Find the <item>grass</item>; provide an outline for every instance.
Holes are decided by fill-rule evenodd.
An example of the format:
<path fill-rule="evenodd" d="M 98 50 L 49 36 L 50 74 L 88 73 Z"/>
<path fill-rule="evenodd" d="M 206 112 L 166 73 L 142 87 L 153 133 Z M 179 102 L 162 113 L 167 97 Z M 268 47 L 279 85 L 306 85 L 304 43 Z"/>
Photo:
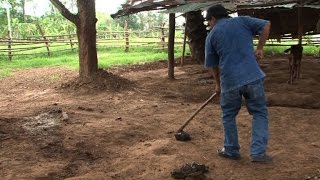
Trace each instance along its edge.
<path fill-rule="evenodd" d="M 44 54 L 40 54 L 20 56 L 14 56 L 12 61 L 10 62 L 4 54 L 0 58 L 0 78 L 3 77 L 10 76 L 13 71 L 19 69 L 23 69 L 43 67 L 54 66 L 60 66 L 76 70 L 79 68 L 79 61 L 78 52 L 74 51 L 75 52 L 68 51 L 52 53 L 51 57 Z M 167 59 L 168 56 L 166 51 L 164 50 L 155 49 L 155 47 L 131 47 L 129 52 L 124 52 L 124 48 L 99 47 L 97 51 L 98 55 L 98 60 L 99 68 L 109 68 L 115 65 L 136 64 L 157 61 Z M 177 45 L 175 52 L 175 57 L 181 56 L 182 49 L 181 45 Z M 66 47 L 67 49 L 70 47 Z"/>
<path fill-rule="evenodd" d="M 37 54 L 39 52 L 46 52 L 45 47 L 41 51 L 37 49 L 28 52 L 28 53 L 33 55 L 24 55 L 14 56 L 12 62 L 8 62 L 6 54 L 0 54 L 0 78 L 3 77 L 10 76 L 14 70 L 32 68 L 54 66 L 61 66 L 72 69 L 78 70 L 79 66 L 79 59 L 77 51 L 71 52 L 69 44 L 64 46 L 51 47 L 51 50 L 55 51 L 58 50 L 66 50 L 62 52 L 53 52 L 51 56 L 47 56 L 45 53 Z M 144 47 L 130 47 L 129 52 L 124 52 L 124 48 L 114 47 L 110 47 L 108 44 L 108 47 L 98 46 L 98 58 L 99 68 L 109 68 L 115 65 L 136 64 L 157 61 L 162 60 L 166 60 L 168 56 L 166 51 L 157 49 L 160 46 L 156 46 L 153 43 L 153 47 L 146 46 Z M 266 46 L 265 49 L 266 54 L 282 54 L 285 49 L 289 48 L 289 46 Z M 304 54 L 309 55 L 320 55 L 320 46 L 304 46 Z M 175 57 L 180 57 L 182 50 L 182 44 L 176 44 L 175 53 Z M 186 48 L 187 52 L 189 52 L 189 48 Z M 112 44 L 116 46 L 119 44 Z"/>
<path fill-rule="evenodd" d="M 265 49 L 264 48 L 266 54 L 284 54 L 284 50 L 288 49 L 290 47 L 288 46 L 266 46 Z M 303 49 L 303 54 L 308 55 L 319 56 L 320 54 L 320 47 L 314 46 L 304 46 Z"/>

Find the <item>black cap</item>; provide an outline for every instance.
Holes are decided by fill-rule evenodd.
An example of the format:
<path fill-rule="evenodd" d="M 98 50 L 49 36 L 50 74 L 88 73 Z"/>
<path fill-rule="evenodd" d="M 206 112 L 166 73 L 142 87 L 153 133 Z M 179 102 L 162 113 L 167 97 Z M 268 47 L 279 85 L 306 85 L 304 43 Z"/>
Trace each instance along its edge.
<path fill-rule="evenodd" d="M 216 4 L 218 5 L 215 5 L 211 7 L 207 10 L 206 19 L 207 20 L 211 20 L 212 16 L 213 17 L 217 19 L 219 19 L 223 18 L 228 17 L 228 11 L 220 4 Z"/>

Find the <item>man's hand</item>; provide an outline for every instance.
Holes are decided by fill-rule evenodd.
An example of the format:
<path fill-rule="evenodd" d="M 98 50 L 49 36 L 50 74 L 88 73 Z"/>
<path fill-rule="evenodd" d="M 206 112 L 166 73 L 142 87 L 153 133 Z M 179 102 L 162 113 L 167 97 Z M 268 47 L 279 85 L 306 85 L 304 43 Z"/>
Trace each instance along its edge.
<path fill-rule="evenodd" d="M 270 32 L 271 24 L 269 21 L 265 26 L 262 32 L 259 36 L 259 41 L 257 47 L 257 51 L 256 49 L 255 55 L 257 59 L 258 60 L 263 59 L 264 56 L 263 52 L 263 48 L 266 42 L 266 41 L 268 38 Z"/>
<path fill-rule="evenodd" d="M 255 55 L 258 61 L 259 60 L 260 60 L 264 58 L 264 55 L 263 50 L 259 49 L 257 49 L 255 53 Z"/>
<path fill-rule="evenodd" d="M 220 72 L 219 68 L 214 68 L 209 72 L 211 72 L 215 80 L 216 84 L 215 83 L 215 88 L 214 92 L 218 94 L 222 93 L 221 92 L 220 81 Z"/>

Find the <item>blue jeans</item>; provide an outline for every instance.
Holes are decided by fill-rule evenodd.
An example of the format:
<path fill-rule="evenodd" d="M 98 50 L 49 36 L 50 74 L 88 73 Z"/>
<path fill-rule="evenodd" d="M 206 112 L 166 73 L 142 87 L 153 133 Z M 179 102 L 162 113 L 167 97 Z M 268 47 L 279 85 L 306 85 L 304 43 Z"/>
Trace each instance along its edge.
<path fill-rule="evenodd" d="M 248 112 L 253 116 L 252 122 L 251 157 L 254 157 L 266 154 L 267 145 L 269 136 L 268 125 L 268 112 L 266 104 L 266 100 L 264 88 L 264 79 L 260 79 L 234 90 L 229 91 L 221 94 L 222 121 L 224 129 L 224 147 L 227 153 L 234 155 L 239 155 L 240 146 L 238 142 L 238 135 L 236 123 L 236 117 L 241 107 L 242 99 L 242 95 L 245 99 L 245 101 Z"/>

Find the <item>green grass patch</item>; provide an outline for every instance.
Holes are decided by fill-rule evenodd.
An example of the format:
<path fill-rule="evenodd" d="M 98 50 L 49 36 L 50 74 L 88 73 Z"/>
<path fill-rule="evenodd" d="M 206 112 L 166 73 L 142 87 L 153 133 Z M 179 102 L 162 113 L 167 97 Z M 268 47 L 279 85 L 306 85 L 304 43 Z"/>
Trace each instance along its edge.
<path fill-rule="evenodd" d="M 264 49 L 265 53 L 268 54 L 276 54 L 281 55 L 279 54 L 284 54 L 284 51 L 289 48 L 291 47 L 289 46 L 266 46 Z M 304 46 L 303 49 L 303 54 L 308 55 L 319 56 L 320 54 L 320 47 L 314 46 Z"/>
<path fill-rule="evenodd" d="M 5 68 L 0 68 L 0 78 L 6 77 L 11 75 L 11 69 Z"/>
<path fill-rule="evenodd" d="M 75 70 L 79 70 L 79 59 L 77 50 L 71 51 L 70 46 L 66 44 L 65 46 L 52 47 L 51 50 L 53 51 L 49 57 L 46 53 L 45 47 L 41 52 L 39 49 L 28 51 L 27 55 L 17 55 L 13 56 L 13 60 L 10 62 L 7 57 L 5 53 L 0 53 L 0 78 L 3 77 L 10 76 L 13 70 L 21 69 L 56 66 L 60 66 Z M 159 49 L 159 45 L 154 44 L 146 46 L 134 46 L 130 47 L 129 51 L 125 53 L 123 43 L 121 47 L 98 46 L 98 58 L 99 68 L 109 68 L 115 65 L 123 65 L 138 64 L 168 59 L 167 51 L 165 50 Z M 266 46 L 265 49 L 266 54 L 285 54 L 282 52 L 290 46 Z M 311 55 L 320 56 L 320 46 L 304 46 L 304 54 Z M 181 57 L 182 51 L 182 44 L 175 44 L 175 57 Z M 186 53 L 190 52 L 187 45 Z M 59 53 L 58 50 L 65 50 Z M 41 55 L 37 53 L 42 52 Z M 116 46 L 119 44 L 113 44 Z M 51 79 L 55 81 L 55 78 Z"/>
<path fill-rule="evenodd" d="M 79 62 L 78 51 L 72 52 L 70 49 L 69 51 L 57 52 L 53 52 L 50 57 L 46 54 L 22 55 L 13 56 L 13 60 L 9 61 L 5 54 L 0 54 L 0 73 L 0 77 L 4 77 L 9 76 L 13 70 L 20 69 L 34 68 L 41 67 L 60 66 L 76 70 L 80 69 L 79 68 Z M 162 60 L 166 60 L 168 56 L 166 50 L 156 49 L 160 46 L 154 46 L 152 47 L 130 47 L 129 51 L 125 52 L 123 47 L 119 48 L 113 47 L 99 47 L 97 51 L 98 55 L 98 60 L 99 68 L 109 68 L 115 65 L 120 65 L 137 64 Z M 180 44 L 176 45 L 175 56 L 179 57 L 181 56 L 182 48 Z M 64 48 L 69 49 L 69 47 L 67 46 Z"/>

